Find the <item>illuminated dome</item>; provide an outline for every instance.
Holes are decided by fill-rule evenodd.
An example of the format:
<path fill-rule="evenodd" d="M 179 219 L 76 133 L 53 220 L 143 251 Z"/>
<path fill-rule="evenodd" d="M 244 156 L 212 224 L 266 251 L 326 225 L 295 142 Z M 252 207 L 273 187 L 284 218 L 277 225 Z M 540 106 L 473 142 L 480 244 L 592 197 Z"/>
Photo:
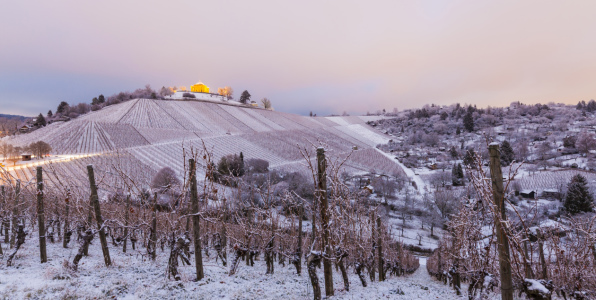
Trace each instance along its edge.
<path fill-rule="evenodd" d="M 209 87 L 204 84 L 200 81 L 194 85 L 191 86 L 191 92 L 204 93 L 209 93 Z"/>

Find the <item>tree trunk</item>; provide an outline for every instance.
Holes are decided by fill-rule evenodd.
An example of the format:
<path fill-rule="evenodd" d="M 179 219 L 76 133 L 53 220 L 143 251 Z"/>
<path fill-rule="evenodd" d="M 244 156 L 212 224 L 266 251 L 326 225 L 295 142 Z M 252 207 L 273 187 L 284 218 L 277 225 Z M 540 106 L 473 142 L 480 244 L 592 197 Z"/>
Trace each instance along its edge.
<path fill-rule="evenodd" d="M 46 236 L 45 223 L 44 196 L 43 193 L 43 176 L 42 167 L 39 166 L 36 168 L 37 172 L 37 189 L 36 193 L 37 201 L 37 213 L 38 219 L 39 239 L 40 257 L 41 263 L 47 262 Z"/>
<path fill-rule="evenodd" d="M 505 207 L 504 196 L 503 179 L 500 161 L 500 155 L 499 146 L 496 142 L 489 145 L 491 178 L 493 193 L 493 200 L 497 209 L 496 213 L 501 215 L 495 216 L 495 222 L 497 234 L 497 240 L 498 244 L 501 285 L 501 294 L 502 300 L 513 300 L 513 292 L 512 273 L 510 259 L 509 239 L 503 227 L 507 219 Z"/>
<path fill-rule="evenodd" d="M 366 279 L 363 273 L 362 272 L 363 267 L 363 263 L 359 262 L 355 264 L 355 271 L 359 277 L 363 287 L 367 287 L 367 284 Z"/>
<path fill-rule="evenodd" d="M 237 270 L 237 267 L 240 261 L 240 258 L 246 255 L 248 255 L 247 250 L 246 248 L 243 248 L 237 244 L 235 245 L 234 246 L 235 253 L 230 267 L 229 276 L 230 276 L 234 275 Z"/>
<path fill-rule="evenodd" d="M 313 292 L 314 300 L 320 300 L 321 298 L 321 290 L 316 272 L 316 267 L 321 265 L 320 264 L 321 260 L 321 255 L 311 252 L 307 259 L 307 267 L 311 284 L 313 288 Z"/>
<path fill-rule="evenodd" d="M 325 151 L 321 146 L 317 150 L 318 173 L 317 171 L 318 179 L 318 193 L 320 200 L 321 218 L 323 233 L 323 241 L 322 248 L 324 251 L 323 262 L 325 285 L 325 293 L 327 297 L 334 295 L 332 265 L 331 261 L 327 258 L 332 252 L 330 246 L 329 218 L 328 211 L 327 187 L 326 178 L 326 168 Z"/>
<path fill-rule="evenodd" d="M 73 269 L 76 271 L 78 269 L 78 265 L 84 254 L 85 249 L 88 249 L 89 244 L 90 244 L 94 237 L 94 234 L 91 229 L 87 229 L 87 231 L 83 234 L 82 238 L 81 245 L 79 248 L 78 252 L 75 256 L 73 262 Z"/>
<path fill-rule="evenodd" d="M 348 253 L 343 250 L 344 249 L 338 248 L 336 252 L 336 257 L 339 257 L 338 261 L 338 265 L 340 269 L 342 276 L 344 284 L 344 287 L 345 291 L 349 291 L 349 279 L 347 273 L 347 271 L 345 265 L 344 260 L 348 255 Z"/>
<path fill-rule="evenodd" d="M 200 232 L 200 220 L 199 211 L 198 194 L 197 187 L 196 168 L 195 159 L 189 159 L 190 177 L 191 200 L 192 210 L 193 232 L 195 261 L 196 267 L 197 281 L 203 279 L 204 275 L 203 265 L 202 258 L 201 239 Z"/>
<path fill-rule="evenodd" d="M 106 266 L 111 266 L 111 260 L 105 233 L 103 226 L 104 224 L 101 214 L 100 205 L 97 192 L 97 187 L 95 183 L 94 171 L 92 165 L 88 165 L 87 168 L 89 177 L 91 193 L 91 200 L 95 211 L 95 215 L 99 231 L 99 236 L 101 244 L 104 261 Z M 88 244 L 86 248 L 88 250 Z"/>
<path fill-rule="evenodd" d="M 17 252 L 25 241 L 26 235 L 28 234 L 24 229 L 24 224 L 20 224 L 16 227 L 18 227 L 16 236 L 16 243 L 14 251 L 11 253 L 7 260 L 7 266 L 12 266 L 12 261 L 14 258 Z"/>

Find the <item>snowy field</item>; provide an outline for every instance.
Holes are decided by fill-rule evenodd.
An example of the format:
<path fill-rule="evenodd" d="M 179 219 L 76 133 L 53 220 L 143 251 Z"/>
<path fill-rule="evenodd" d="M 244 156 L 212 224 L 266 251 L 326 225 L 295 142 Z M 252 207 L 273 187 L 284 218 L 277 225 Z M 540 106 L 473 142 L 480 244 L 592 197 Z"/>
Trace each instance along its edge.
<path fill-rule="evenodd" d="M 163 253 L 158 249 L 157 259 L 154 263 L 141 254 L 146 252 L 130 251 L 126 254 L 110 245 L 110 250 L 113 266 L 105 268 L 98 239 L 95 239 L 89 250 L 90 256 L 82 258 L 78 272 L 72 271 L 68 266 L 72 261 L 77 250 L 72 248 L 63 250 L 60 243 L 48 244 L 49 261 L 44 264 L 39 264 L 38 239 L 28 238 L 17 255 L 13 267 L 7 267 L 4 258 L 0 265 L 0 299 L 208 299 L 312 299 L 312 291 L 305 267 L 301 276 L 296 275 L 294 266 L 275 264 L 275 275 L 265 275 L 266 268 L 263 260 L 255 261 L 255 267 L 248 267 L 241 261 L 237 274 L 228 277 L 228 269 L 214 260 L 214 251 L 209 258 L 204 256 L 205 278 L 198 282 L 193 282 L 195 271 L 193 260 L 189 266 L 180 266 L 182 280 L 178 282 L 167 279 L 166 268 L 169 253 Z M 350 282 L 350 291 L 345 291 L 340 273 L 334 272 L 335 296 L 329 299 L 460 299 L 453 290 L 430 277 L 426 271 L 425 258 L 421 258 L 421 266 L 414 274 L 398 277 L 391 276 L 384 282 L 368 282 L 369 286 L 364 288 L 351 267 L 348 271 Z M 318 269 L 318 275 L 322 285 L 322 270 Z"/>

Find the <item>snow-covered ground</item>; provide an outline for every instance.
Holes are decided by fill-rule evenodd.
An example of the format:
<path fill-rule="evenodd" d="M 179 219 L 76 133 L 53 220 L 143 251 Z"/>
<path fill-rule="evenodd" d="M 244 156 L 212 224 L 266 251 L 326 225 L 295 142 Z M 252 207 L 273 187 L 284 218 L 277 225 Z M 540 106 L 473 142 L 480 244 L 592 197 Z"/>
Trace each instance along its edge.
<path fill-rule="evenodd" d="M 294 267 L 275 264 L 275 275 L 265 275 L 266 266 L 263 260 L 255 261 L 255 267 L 248 267 L 241 261 L 237 274 L 233 276 L 228 276 L 228 269 L 215 261 L 212 251 L 210 258 L 205 258 L 205 278 L 198 282 L 193 282 L 195 271 L 194 262 L 189 266 L 180 266 L 182 280 L 178 282 L 167 279 L 166 268 L 169 252 L 164 253 L 158 250 L 157 260 L 153 262 L 143 255 L 146 251 L 130 251 L 124 255 L 121 250 L 110 245 L 110 252 L 113 262 L 113 266 L 105 268 L 99 242 L 96 238 L 90 248 L 90 256 L 82 259 L 77 273 L 65 266 L 72 261 L 77 250 L 73 248 L 63 249 L 60 243 L 48 244 L 48 262 L 40 265 L 37 237 L 33 239 L 29 238 L 16 256 L 13 267 L 6 267 L 6 253 L 9 249 L 4 244 L 5 256 L 0 265 L 0 299 L 73 299 L 77 298 L 96 299 L 312 299 L 312 291 L 305 266 L 301 276 L 296 275 Z M 390 276 L 385 282 L 368 282 L 370 286 L 363 288 L 353 270 L 349 268 L 350 292 L 344 290 L 341 276 L 338 272 L 334 273 L 335 296 L 328 299 L 460 299 L 453 290 L 430 277 L 427 272 L 422 257 L 420 268 L 413 274 L 401 277 Z M 318 275 L 322 285 L 322 270 L 318 269 Z"/>

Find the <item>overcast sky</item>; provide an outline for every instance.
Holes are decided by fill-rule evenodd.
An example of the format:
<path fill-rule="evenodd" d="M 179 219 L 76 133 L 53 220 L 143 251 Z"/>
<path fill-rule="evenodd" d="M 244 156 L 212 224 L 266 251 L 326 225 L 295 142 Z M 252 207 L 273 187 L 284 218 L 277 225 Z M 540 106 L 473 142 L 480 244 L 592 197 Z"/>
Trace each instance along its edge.
<path fill-rule="evenodd" d="M 320 115 L 347 111 L 351 113 L 419 107 L 425 104 L 471 103 L 480 106 L 504 106 L 513 101 L 574 103 L 596 97 L 596 1 L 395 1 L 257 1 L 154 1 L 144 0 L 60 1 L 0 1 L 0 113 L 32 115 L 54 109 L 61 100 L 71 103 L 86 102 L 101 93 L 107 96 L 122 90 L 133 90 L 149 83 L 152 87 L 190 85 L 201 80 L 214 90 L 227 85 L 234 88 L 236 99 L 246 88 L 258 102 L 263 96 L 271 99 L 276 110 L 305 114 L 312 110 Z"/>

